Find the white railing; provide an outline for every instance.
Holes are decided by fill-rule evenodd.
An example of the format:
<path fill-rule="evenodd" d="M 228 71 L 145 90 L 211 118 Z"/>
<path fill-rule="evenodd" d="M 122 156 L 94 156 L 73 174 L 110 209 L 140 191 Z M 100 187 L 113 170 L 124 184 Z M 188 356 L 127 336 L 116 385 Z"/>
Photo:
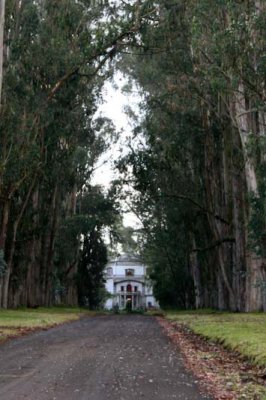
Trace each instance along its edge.
<path fill-rule="evenodd" d="M 145 279 L 145 276 L 143 275 L 111 275 L 113 276 L 109 276 L 107 277 L 111 277 L 115 279 L 122 279 L 122 278 L 126 280 L 137 279 Z"/>
<path fill-rule="evenodd" d="M 142 292 L 140 291 L 134 291 L 130 292 L 124 291 L 118 291 L 114 293 L 116 294 L 129 296 L 130 295 L 135 295 L 133 294 L 138 295 L 142 295 Z"/>

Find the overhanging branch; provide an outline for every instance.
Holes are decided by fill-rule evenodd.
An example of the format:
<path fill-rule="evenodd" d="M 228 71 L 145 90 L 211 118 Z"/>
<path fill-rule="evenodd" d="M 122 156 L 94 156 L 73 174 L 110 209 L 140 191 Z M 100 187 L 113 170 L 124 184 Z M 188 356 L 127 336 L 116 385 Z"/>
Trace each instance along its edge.
<path fill-rule="evenodd" d="M 193 204 L 205 213 L 210 215 L 214 217 L 216 219 L 225 224 L 230 225 L 230 223 L 224 219 L 224 218 L 210 210 L 209 210 L 204 207 L 199 203 L 193 199 L 188 196 L 179 194 L 178 195 L 174 194 L 169 195 L 167 194 L 162 194 L 164 195 L 160 195 L 160 197 L 172 198 L 176 199 L 189 201 L 189 202 Z"/>
<path fill-rule="evenodd" d="M 190 251 L 190 253 L 197 252 L 202 252 L 214 249 L 216 247 L 221 245 L 221 244 L 229 242 L 230 243 L 234 243 L 236 242 L 235 238 L 231 237 L 226 237 L 228 238 L 224 238 L 215 242 L 211 245 L 207 247 L 203 248 L 195 248 Z"/>

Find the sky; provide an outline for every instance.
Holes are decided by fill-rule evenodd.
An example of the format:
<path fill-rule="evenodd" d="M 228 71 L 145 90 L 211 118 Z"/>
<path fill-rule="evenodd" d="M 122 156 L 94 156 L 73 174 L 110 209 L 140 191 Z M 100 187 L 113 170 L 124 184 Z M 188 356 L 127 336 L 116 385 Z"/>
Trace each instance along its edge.
<path fill-rule="evenodd" d="M 116 160 L 123 154 L 127 154 L 126 138 L 131 136 L 133 127 L 128 117 L 124 111 L 125 107 L 130 106 L 137 110 L 140 97 L 137 93 L 133 94 L 124 94 L 122 88 L 127 82 L 121 73 L 117 72 L 113 80 L 115 82 L 107 81 L 105 84 L 103 90 L 103 104 L 100 105 L 98 115 L 110 118 L 113 122 L 116 128 L 120 133 L 118 141 L 112 147 L 112 148 L 102 155 L 99 160 L 92 178 L 92 184 L 99 184 L 108 187 L 111 181 L 117 177 L 118 173 L 114 171 L 112 163 Z M 126 213 L 124 216 L 124 225 L 126 226 L 139 227 L 140 224 L 136 216 L 132 213 Z"/>

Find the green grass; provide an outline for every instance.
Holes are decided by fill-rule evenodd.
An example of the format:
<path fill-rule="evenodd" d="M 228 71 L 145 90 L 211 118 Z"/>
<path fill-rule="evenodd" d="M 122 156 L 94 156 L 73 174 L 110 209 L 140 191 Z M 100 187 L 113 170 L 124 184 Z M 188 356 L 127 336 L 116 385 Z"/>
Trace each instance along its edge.
<path fill-rule="evenodd" d="M 0 310 L 0 341 L 8 338 L 9 337 L 21 335 L 28 331 L 38 329 L 43 329 L 66 322 L 79 319 L 82 314 L 93 314 L 93 313 L 83 309 L 77 308 L 53 307 L 52 308 L 24 309 L 24 308 L 16 310 Z"/>
<path fill-rule="evenodd" d="M 188 325 L 194 332 L 214 341 L 221 343 L 227 348 L 237 351 L 242 355 L 246 357 L 252 362 L 257 365 L 266 366 L 266 313 L 228 313 L 216 312 L 209 310 L 200 310 L 198 311 L 166 311 L 165 315 L 168 319 L 177 321 L 177 322 Z"/>

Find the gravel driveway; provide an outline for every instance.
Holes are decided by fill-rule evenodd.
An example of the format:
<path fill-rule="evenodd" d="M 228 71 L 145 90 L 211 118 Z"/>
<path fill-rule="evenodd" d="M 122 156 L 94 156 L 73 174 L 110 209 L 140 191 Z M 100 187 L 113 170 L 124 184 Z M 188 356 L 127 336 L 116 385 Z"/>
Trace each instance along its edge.
<path fill-rule="evenodd" d="M 178 399 L 199 400 L 208 398 L 200 393 L 193 376 L 184 369 L 181 357 L 162 331 L 155 318 L 136 315 L 113 315 L 115 316 L 90 317 L 45 331 L 38 332 L 0 345 L 0 400 L 7 400 L 114 400 L 155 400 Z"/>

